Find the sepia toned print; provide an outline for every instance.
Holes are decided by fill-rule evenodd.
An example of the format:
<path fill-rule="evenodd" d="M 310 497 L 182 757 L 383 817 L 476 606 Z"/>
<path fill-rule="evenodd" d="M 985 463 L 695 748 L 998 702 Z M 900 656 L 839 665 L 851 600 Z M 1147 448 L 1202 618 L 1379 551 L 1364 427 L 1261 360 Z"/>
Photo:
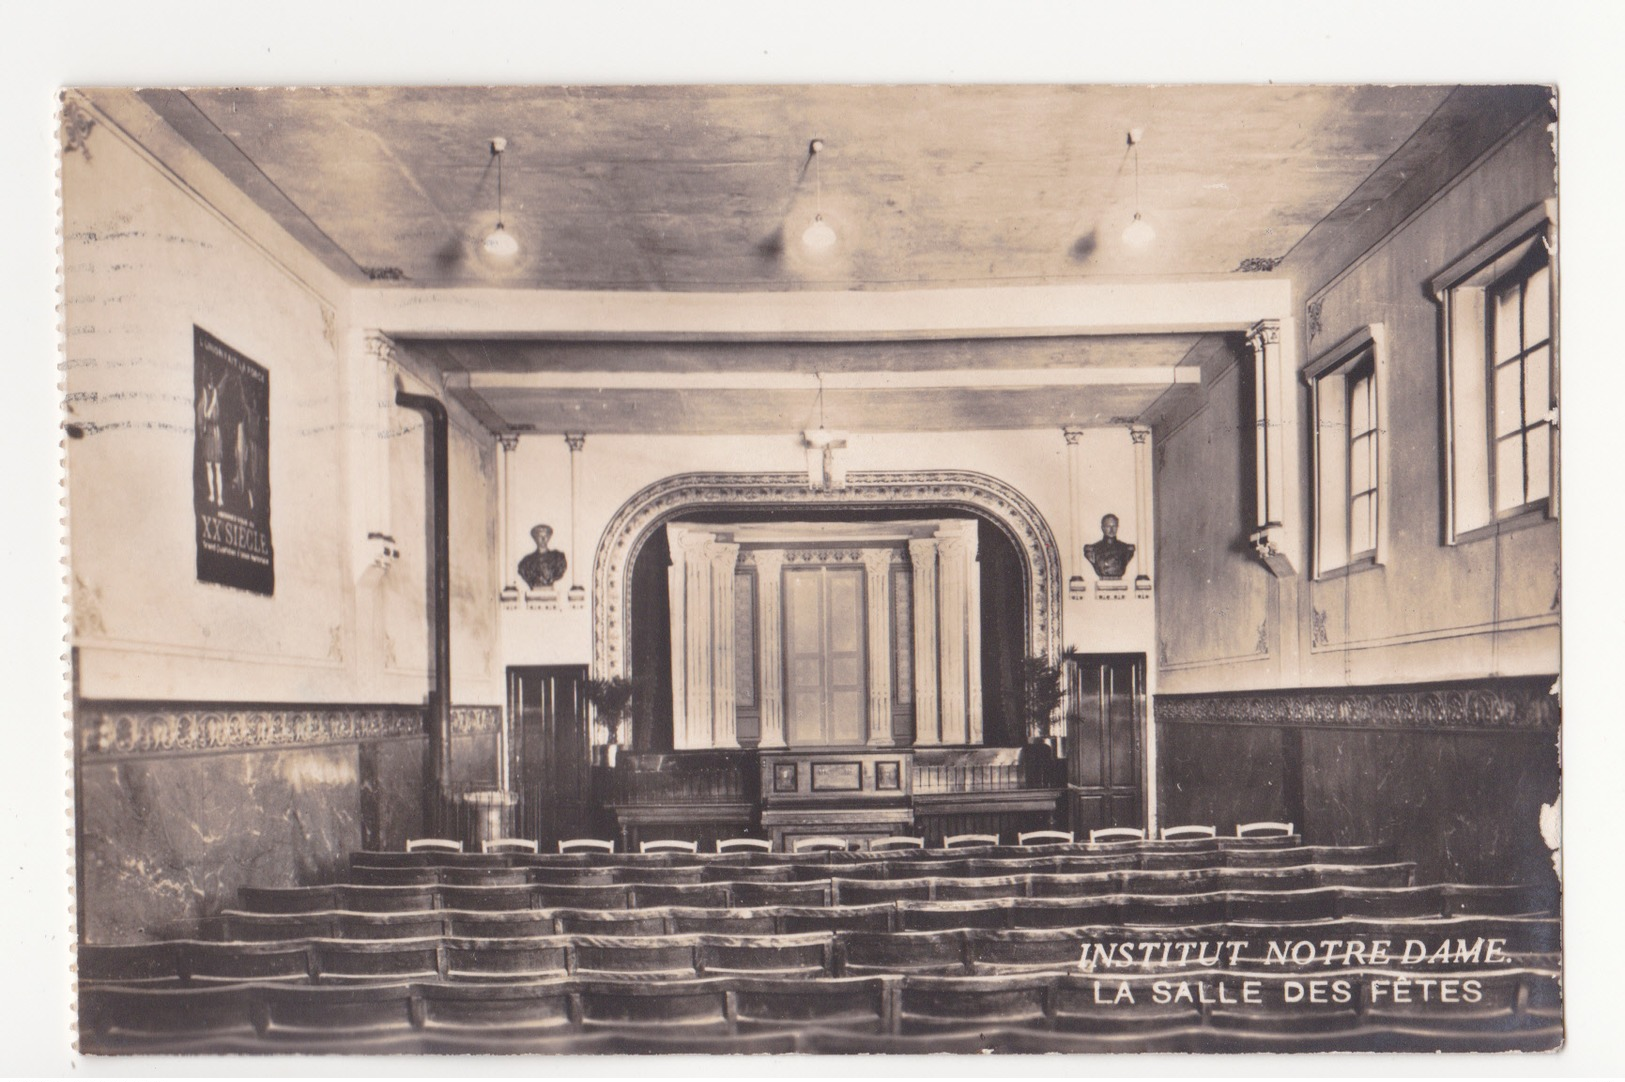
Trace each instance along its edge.
<path fill-rule="evenodd" d="M 66 492 L 71 585 L 79 1049 L 86 1054 L 1552 1051 L 1564 1045 L 1558 848 L 1561 588 L 1556 96 L 1541 86 L 1034 86 L 73 89 L 61 95 Z"/>

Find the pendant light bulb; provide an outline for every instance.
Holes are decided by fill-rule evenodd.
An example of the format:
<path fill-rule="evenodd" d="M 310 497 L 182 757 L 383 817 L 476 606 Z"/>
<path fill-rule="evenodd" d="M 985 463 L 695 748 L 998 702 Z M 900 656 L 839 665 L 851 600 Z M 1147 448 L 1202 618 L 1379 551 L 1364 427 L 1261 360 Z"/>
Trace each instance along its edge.
<path fill-rule="evenodd" d="M 500 259 L 510 259 L 517 255 L 519 244 L 505 229 L 504 225 L 500 221 L 493 230 L 485 238 L 482 245 L 484 251 L 487 255 Z"/>
<path fill-rule="evenodd" d="M 1124 229 L 1123 238 L 1125 243 L 1132 247 L 1139 248 L 1144 248 L 1148 246 L 1155 240 L 1156 234 L 1154 228 L 1144 221 L 1140 214 L 1136 212 L 1131 223 Z"/>
<path fill-rule="evenodd" d="M 503 202 L 503 156 L 507 148 L 507 140 L 502 137 L 494 137 L 490 144 L 491 154 L 496 160 L 498 175 L 497 225 L 482 241 L 482 250 L 485 255 L 499 261 L 509 261 L 517 255 L 519 248 L 518 242 L 506 231 L 502 216 Z"/>
<path fill-rule="evenodd" d="M 1139 163 L 1139 146 L 1143 137 L 1143 129 L 1133 128 L 1127 134 L 1127 143 L 1134 160 L 1134 185 L 1135 211 L 1132 220 L 1122 234 L 1125 244 L 1133 248 L 1140 249 L 1148 247 L 1156 239 L 1156 232 L 1152 226 L 1143 220 L 1140 208 Z"/>
<path fill-rule="evenodd" d="M 802 243 L 809 252 L 816 255 L 825 254 L 836 245 L 838 239 L 837 234 L 824 218 L 821 211 L 821 170 L 820 155 L 824 148 L 822 139 L 813 139 L 809 145 L 809 153 L 815 172 L 815 214 L 812 222 L 802 234 Z"/>
<path fill-rule="evenodd" d="M 821 214 L 817 214 L 802 236 L 803 244 L 810 250 L 816 252 L 824 252 L 833 247 L 837 241 L 837 235 L 831 226 L 826 222 Z"/>

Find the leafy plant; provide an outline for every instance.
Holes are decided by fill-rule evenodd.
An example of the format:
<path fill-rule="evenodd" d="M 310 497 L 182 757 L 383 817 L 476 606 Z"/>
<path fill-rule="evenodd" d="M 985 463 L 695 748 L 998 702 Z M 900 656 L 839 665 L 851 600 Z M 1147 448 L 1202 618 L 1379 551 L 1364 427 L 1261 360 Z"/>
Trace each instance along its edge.
<path fill-rule="evenodd" d="M 584 695 L 594 708 L 600 721 L 605 725 L 610 744 L 618 743 L 618 729 L 630 713 L 636 685 L 626 677 L 617 676 L 606 678 L 590 678 L 585 682 Z"/>
<path fill-rule="evenodd" d="M 1062 678 L 1063 672 L 1060 666 L 1040 655 L 1020 659 L 1017 668 L 1017 704 L 1021 716 L 1038 739 L 1046 739 L 1050 736 L 1055 719 L 1064 697 Z"/>

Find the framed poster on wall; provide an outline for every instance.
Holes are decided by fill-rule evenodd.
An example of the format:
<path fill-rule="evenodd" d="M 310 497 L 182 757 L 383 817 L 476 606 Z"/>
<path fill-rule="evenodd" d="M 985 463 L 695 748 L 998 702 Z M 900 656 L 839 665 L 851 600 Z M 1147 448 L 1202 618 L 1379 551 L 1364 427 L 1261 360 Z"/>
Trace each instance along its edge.
<path fill-rule="evenodd" d="M 269 415 L 269 372 L 199 327 L 194 327 L 194 385 L 195 425 L 193 483 L 198 581 L 215 583 L 268 596 L 274 594 L 274 558 L 271 533 L 268 458 Z"/>

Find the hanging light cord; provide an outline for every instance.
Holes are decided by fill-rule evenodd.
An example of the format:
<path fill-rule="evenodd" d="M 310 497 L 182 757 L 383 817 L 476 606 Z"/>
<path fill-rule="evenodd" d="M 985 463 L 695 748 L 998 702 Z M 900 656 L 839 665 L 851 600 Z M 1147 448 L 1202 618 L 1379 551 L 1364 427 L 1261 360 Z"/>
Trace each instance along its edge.
<path fill-rule="evenodd" d="M 821 372 L 815 372 L 815 376 L 818 384 L 818 388 L 816 400 L 818 412 L 819 430 L 821 431 L 825 429 L 824 407 L 824 390 Z"/>
<path fill-rule="evenodd" d="M 1133 149 L 1134 153 L 1134 218 L 1139 218 L 1139 140 L 1135 140 L 1129 144 L 1129 149 Z M 500 171 L 496 178 L 500 180 Z M 497 190 L 502 190 L 499 183 Z M 497 201 L 501 200 L 499 195 Z"/>
<path fill-rule="evenodd" d="M 498 170 L 498 228 L 503 226 L 503 151 L 493 147 L 493 155 L 497 158 Z"/>

